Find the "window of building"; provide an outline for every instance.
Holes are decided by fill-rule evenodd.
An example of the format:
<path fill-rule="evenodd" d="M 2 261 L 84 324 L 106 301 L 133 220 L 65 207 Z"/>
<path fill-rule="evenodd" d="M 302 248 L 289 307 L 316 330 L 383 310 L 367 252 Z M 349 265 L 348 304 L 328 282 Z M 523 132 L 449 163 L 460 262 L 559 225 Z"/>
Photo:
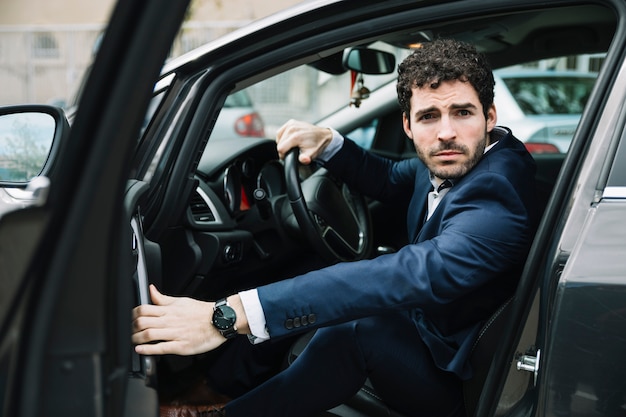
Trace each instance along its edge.
<path fill-rule="evenodd" d="M 53 34 L 47 33 L 36 33 L 33 35 L 32 48 L 32 54 L 34 58 L 44 58 L 42 59 L 58 58 L 60 55 L 58 44 Z"/>

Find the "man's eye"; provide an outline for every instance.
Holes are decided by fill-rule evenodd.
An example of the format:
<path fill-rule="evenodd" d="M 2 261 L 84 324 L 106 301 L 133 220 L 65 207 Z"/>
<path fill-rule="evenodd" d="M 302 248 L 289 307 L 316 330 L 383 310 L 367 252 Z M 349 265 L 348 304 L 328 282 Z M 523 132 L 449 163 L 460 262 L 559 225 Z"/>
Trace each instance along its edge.
<path fill-rule="evenodd" d="M 463 109 L 461 110 L 459 110 L 459 115 L 462 116 L 467 116 L 471 115 L 471 112 L 469 110 Z"/>
<path fill-rule="evenodd" d="M 420 117 L 420 120 L 429 120 L 434 118 L 434 115 L 432 114 L 425 114 Z"/>

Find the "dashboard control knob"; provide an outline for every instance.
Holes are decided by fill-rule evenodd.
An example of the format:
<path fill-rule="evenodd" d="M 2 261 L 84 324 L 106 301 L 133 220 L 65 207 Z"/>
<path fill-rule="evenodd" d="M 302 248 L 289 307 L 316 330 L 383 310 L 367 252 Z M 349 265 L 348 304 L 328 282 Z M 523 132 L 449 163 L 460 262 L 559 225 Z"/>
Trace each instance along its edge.
<path fill-rule="evenodd" d="M 265 190 L 261 188 L 256 188 L 253 193 L 253 197 L 255 201 L 255 203 L 258 208 L 261 218 L 266 219 L 271 216 L 271 206 Z"/>

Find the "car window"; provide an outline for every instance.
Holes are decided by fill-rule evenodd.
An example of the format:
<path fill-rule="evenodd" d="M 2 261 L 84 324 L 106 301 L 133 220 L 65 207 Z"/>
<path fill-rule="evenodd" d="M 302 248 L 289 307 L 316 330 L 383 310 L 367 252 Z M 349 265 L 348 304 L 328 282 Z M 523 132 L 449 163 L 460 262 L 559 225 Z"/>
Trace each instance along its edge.
<path fill-rule="evenodd" d="M 346 136 L 348 137 L 356 143 L 361 147 L 365 149 L 370 149 L 373 143 L 379 123 L 379 119 L 376 118 L 353 130 L 347 133 Z"/>
<path fill-rule="evenodd" d="M 225 102 L 224 107 L 230 108 L 235 107 L 252 107 L 253 105 L 251 99 L 246 91 L 242 90 L 234 93 L 228 96 Z"/>
<path fill-rule="evenodd" d="M 572 73 L 573 74 L 563 74 L 543 75 L 535 74 L 501 77 L 524 113 L 528 115 L 534 115 L 581 114 L 593 87 L 595 80 L 595 76 Z"/>
<path fill-rule="evenodd" d="M 302 65 L 276 75 L 228 96 L 211 136 L 210 140 L 222 140 L 230 137 L 259 136 L 260 128 L 243 129 L 244 124 L 255 122 L 262 125 L 263 136 L 274 137 L 279 127 L 289 119 L 296 119 L 315 123 L 344 108 L 355 107 L 351 104 L 353 92 L 363 88 L 369 92 L 373 92 L 395 80 L 396 72 L 390 74 L 357 76 L 344 68 L 330 67 L 326 64 L 313 63 L 309 65 Z M 371 145 L 375 128 L 374 121 L 369 120 L 353 135 L 365 148 Z M 396 62 L 400 62 L 408 53 L 408 50 L 381 43 L 374 43 L 369 47 L 390 52 L 396 56 Z M 236 121 L 248 113 L 256 113 L 255 119 Z M 239 114 L 234 113 L 234 109 L 241 109 Z"/>
<path fill-rule="evenodd" d="M 523 63 L 510 67 L 495 70 L 496 82 L 494 99 L 498 114 L 498 124 L 510 128 L 517 137 L 524 142 L 531 153 L 566 153 L 577 127 L 582 113 L 596 81 L 598 71 L 604 59 L 604 55 L 576 55 Z M 342 108 L 317 122 L 320 124 L 332 126 L 364 148 L 383 152 L 389 156 L 400 158 L 414 154 L 406 145 L 406 138 L 402 131 L 392 129 L 385 123 L 380 122 L 383 117 L 393 112 L 400 112 L 399 108 L 390 104 L 396 101 L 395 90 L 395 80 L 391 80 L 388 86 L 372 92 L 370 102 L 365 105 L 367 116 L 361 115 L 361 110 Z M 390 134 L 398 141 L 398 146 L 389 146 Z M 376 136 L 386 137 L 384 148 L 379 148 L 383 141 L 375 141 Z M 374 103 L 381 110 L 372 110 L 368 107 Z"/>

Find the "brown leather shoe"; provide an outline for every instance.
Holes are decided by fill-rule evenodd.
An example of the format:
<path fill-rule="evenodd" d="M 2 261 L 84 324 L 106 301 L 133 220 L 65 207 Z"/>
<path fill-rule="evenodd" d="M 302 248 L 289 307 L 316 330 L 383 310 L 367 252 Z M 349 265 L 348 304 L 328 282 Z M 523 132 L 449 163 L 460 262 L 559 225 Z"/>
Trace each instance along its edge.
<path fill-rule="evenodd" d="M 186 404 L 182 405 L 160 405 L 160 417 L 224 417 L 225 415 L 224 407 L 222 404 L 218 405 L 197 405 Z"/>

